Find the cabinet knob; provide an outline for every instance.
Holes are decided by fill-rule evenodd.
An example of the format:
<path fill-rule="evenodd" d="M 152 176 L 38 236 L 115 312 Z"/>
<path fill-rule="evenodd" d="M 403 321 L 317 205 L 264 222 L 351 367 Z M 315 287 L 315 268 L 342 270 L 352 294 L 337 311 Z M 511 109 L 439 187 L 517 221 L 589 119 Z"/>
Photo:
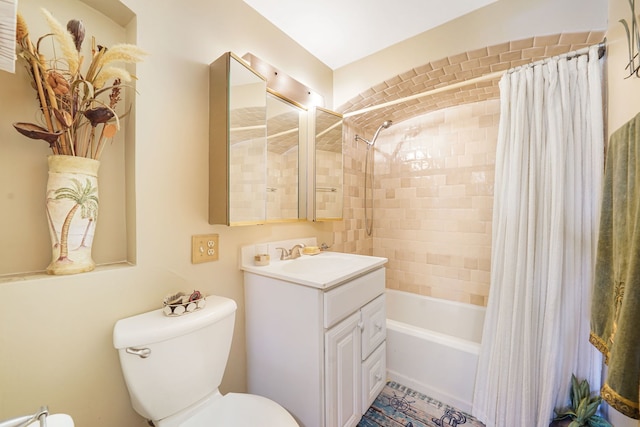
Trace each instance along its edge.
<path fill-rule="evenodd" d="M 382 324 L 380 322 L 376 322 L 375 325 L 375 326 L 378 330 L 382 330 Z"/>
<path fill-rule="evenodd" d="M 362 332 L 364 329 L 364 323 L 361 319 L 358 323 L 358 327 Z"/>

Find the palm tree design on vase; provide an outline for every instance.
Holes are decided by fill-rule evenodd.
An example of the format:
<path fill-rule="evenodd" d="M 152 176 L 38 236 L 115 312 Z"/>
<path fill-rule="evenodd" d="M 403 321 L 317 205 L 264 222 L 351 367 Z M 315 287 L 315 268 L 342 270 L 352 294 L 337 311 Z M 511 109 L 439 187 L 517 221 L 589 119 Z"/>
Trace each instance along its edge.
<path fill-rule="evenodd" d="M 60 244 L 57 232 L 55 230 L 55 224 L 52 217 L 50 207 L 50 203 L 55 200 L 53 195 L 54 191 L 49 189 L 46 196 L 46 211 L 52 242 L 53 240 L 53 249 L 58 248 Z"/>
<path fill-rule="evenodd" d="M 90 180 L 87 178 L 84 185 L 77 179 L 72 178 L 73 188 L 67 187 L 62 187 L 55 190 L 55 195 L 54 200 L 68 199 L 72 200 L 74 204 L 67 214 L 64 221 L 60 232 L 59 243 L 60 249 L 59 256 L 56 262 L 73 262 L 73 260 L 69 259 L 68 240 L 71 223 L 77 211 L 80 209 L 82 218 L 89 220 L 84 232 L 83 238 L 80 247 L 84 247 L 86 237 L 90 227 L 94 222 L 97 215 L 99 203 L 97 193 L 97 187 L 93 186 Z"/>

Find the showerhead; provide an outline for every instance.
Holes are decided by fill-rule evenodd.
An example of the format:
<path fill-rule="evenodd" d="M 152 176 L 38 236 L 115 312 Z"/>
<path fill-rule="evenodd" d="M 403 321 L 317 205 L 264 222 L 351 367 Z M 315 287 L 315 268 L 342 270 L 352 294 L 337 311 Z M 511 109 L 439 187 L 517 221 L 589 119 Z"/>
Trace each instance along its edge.
<path fill-rule="evenodd" d="M 368 140 L 358 135 L 356 135 L 355 139 L 358 140 L 362 140 L 368 144 L 368 146 L 373 146 L 375 143 L 381 130 L 389 128 L 392 124 L 393 122 L 390 120 L 386 120 L 380 125 L 374 134 L 373 138 L 370 140 Z"/>
<path fill-rule="evenodd" d="M 370 144 L 372 147 L 375 143 L 379 134 L 382 129 L 386 129 L 390 127 L 392 125 L 392 121 L 390 120 L 386 120 L 379 126 L 374 135 L 370 143 Z"/>

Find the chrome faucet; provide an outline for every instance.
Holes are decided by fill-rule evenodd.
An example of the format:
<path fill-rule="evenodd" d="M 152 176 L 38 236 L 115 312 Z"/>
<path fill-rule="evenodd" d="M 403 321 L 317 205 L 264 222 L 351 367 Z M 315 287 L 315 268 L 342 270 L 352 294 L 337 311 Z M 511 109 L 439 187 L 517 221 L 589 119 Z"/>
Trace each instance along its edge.
<path fill-rule="evenodd" d="M 276 249 L 281 251 L 280 261 L 281 260 L 287 260 L 299 258 L 302 254 L 302 250 L 305 246 L 305 245 L 301 243 L 294 245 L 289 251 L 285 248 L 281 247 L 276 248 Z"/>

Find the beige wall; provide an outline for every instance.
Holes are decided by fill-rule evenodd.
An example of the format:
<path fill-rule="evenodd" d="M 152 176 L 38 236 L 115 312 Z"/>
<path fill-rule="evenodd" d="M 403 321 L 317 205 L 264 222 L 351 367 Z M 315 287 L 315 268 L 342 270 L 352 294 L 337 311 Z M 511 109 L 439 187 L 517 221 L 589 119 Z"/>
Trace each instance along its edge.
<path fill-rule="evenodd" d="M 163 296 L 172 291 L 197 288 L 206 293 L 231 297 L 239 303 L 232 352 L 222 387 L 222 391 L 246 391 L 242 274 L 237 267 L 239 246 L 256 242 L 317 235 L 320 227 L 305 223 L 231 228 L 207 224 L 208 190 L 208 64 L 228 50 L 241 55 L 250 51 L 331 99 L 332 72 L 239 0 L 193 0 L 178 2 L 127 1 L 127 5 L 137 14 L 137 44 L 151 54 L 137 69 L 137 112 L 134 131 L 135 147 L 126 140 L 135 174 L 117 185 L 106 184 L 120 199 L 113 203 L 123 204 L 123 186 L 132 187 L 122 214 L 135 218 L 126 235 L 115 239 L 126 247 L 114 258 L 136 261 L 136 266 L 103 267 L 90 273 L 65 277 L 26 275 L 0 282 L 0 298 L 3 302 L 0 317 L 0 419 L 31 412 L 46 403 L 52 411 L 72 414 L 78 426 L 143 426 L 148 425 L 132 410 L 123 381 L 116 352 L 112 346 L 112 328 L 117 319 L 159 307 Z M 35 239 L 48 247 L 47 223 L 41 221 L 48 149 L 17 134 L 10 125 L 15 121 L 31 121 L 35 115 L 34 93 L 25 79 L 2 73 L 0 80 L 0 176 L 0 211 L 8 226 L 0 227 L 0 266 L 17 273 L 7 263 L 8 253 L 18 247 L 25 258 L 35 253 L 46 261 L 48 249 L 39 248 L 30 235 L 12 233 L 12 227 L 31 228 L 47 237 Z M 98 27 L 93 12 L 68 0 L 20 0 L 20 9 L 31 9 L 39 20 L 38 6 L 48 8 L 63 24 L 70 18 L 83 18 L 89 35 Z M 221 253 L 219 262 L 195 265 L 190 262 L 190 235 L 219 232 Z M 101 173 L 117 165 L 116 180 L 122 180 L 122 152 L 111 146 L 101 168 Z M 17 192 L 13 186 L 17 177 L 25 178 L 24 192 Z M 106 233 L 120 234 L 125 225 L 106 228 Z M 27 207 L 13 209 L 26 198 Z M 124 29 L 116 36 L 126 37 Z"/>
<path fill-rule="evenodd" d="M 640 96 L 636 96 L 640 91 L 640 77 L 625 78 L 630 74 L 625 68 L 629 60 L 628 55 L 628 46 L 624 28 L 619 22 L 620 18 L 630 22 L 631 14 L 628 2 L 624 0 L 609 0 L 609 27 L 607 33 L 607 95 L 608 99 L 607 106 L 608 110 L 607 123 L 609 135 L 640 112 Z"/>

